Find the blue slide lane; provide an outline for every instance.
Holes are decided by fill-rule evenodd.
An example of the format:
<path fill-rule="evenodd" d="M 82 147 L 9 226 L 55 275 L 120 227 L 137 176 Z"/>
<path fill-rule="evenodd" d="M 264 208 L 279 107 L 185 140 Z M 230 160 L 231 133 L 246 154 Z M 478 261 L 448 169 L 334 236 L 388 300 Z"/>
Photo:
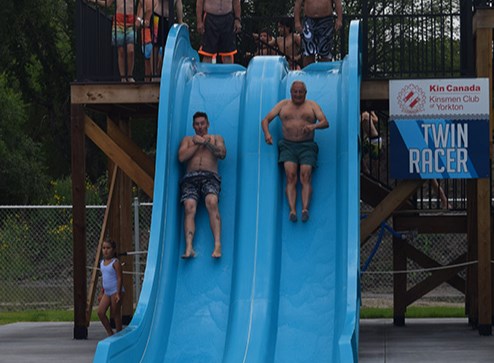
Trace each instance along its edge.
<path fill-rule="evenodd" d="M 313 64 L 300 71 L 289 71 L 285 59 L 276 56 L 254 57 L 247 69 L 239 65 L 215 65 L 200 63 L 198 55 L 191 47 L 187 27 L 176 25 L 171 29 L 166 47 L 160 93 L 155 184 L 148 257 L 141 295 L 132 322 L 123 331 L 99 342 L 93 362 L 226 362 L 230 363 L 313 362 L 354 362 L 358 361 L 359 259 L 359 172 L 360 36 L 359 22 L 351 22 L 349 39 L 349 52 L 343 61 Z M 277 164 L 277 147 L 265 144 L 260 124 L 262 119 L 279 100 L 290 97 L 289 88 L 294 80 L 303 80 L 308 86 L 308 98 L 319 103 L 330 121 L 330 129 L 316 131 L 319 154 L 318 166 L 313 175 L 313 198 L 308 223 L 290 223 L 284 189 L 284 172 Z M 223 257 L 218 260 L 212 259 L 213 242 L 206 210 L 202 205 L 198 208 L 195 243 L 196 259 L 181 260 L 184 248 L 183 211 L 179 201 L 178 181 L 184 171 L 178 161 L 178 146 L 184 135 L 193 135 L 192 116 L 196 111 L 205 111 L 210 118 L 210 134 L 221 134 L 225 140 L 228 155 L 219 164 L 222 181 L 221 202 Z M 270 127 L 276 143 L 281 136 L 280 121 L 276 119 Z"/>

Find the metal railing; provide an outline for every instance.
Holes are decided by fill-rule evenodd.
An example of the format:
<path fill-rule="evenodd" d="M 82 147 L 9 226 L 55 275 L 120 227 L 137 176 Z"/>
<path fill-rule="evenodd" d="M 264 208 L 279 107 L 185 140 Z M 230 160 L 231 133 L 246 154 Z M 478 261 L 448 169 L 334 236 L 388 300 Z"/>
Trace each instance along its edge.
<path fill-rule="evenodd" d="M 472 21 L 475 8 L 492 7 L 492 1 L 456 0 L 418 1 L 357 1 L 357 8 L 347 9 L 343 17 L 343 27 L 335 36 L 333 53 L 337 59 L 344 58 L 348 46 L 346 36 L 350 22 L 354 19 L 361 19 L 363 30 L 363 79 L 422 78 L 458 77 L 472 75 L 474 71 Z M 111 20 L 117 15 L 114 9 L 102 6 L 105 0 L 98 0 L 98 5 L 81 0 L 77 0 L 76 27 L 76 49 L 77 69 L 76 82 L 97 82 L 120 81 L 118 61 L 118 50 L 111 44 L 117 34 Z M 269 29 L 273 36 L 277 38 L 277 20 L 287 18 L 287 14 L 278 16 L 266 17 L 243 16 L 243 30 L 237 37 L 238 53 L 234 61 L 246 66 L 256 47 L 256 42 L 252 37 L 252 33 L 258 33 L 263 29 Z M 152 79 L 158 81 L 159 69 L 155 58 L 153 62 L 151 74 L 144 75 L 145 61 L 141 50 L 142 44 L 141 30 L 129 23 L 128 29 L 133 35 L 134 54 L 124 53 L 122 62 L 126 64 L 135 63 L 132 74 L 124 73 L 121 78 L 134 78 L 139 81 Z M 195 15 L 185 14 L 185 21 L 189 26 L 192 45 L 195 49 L 199 49 L 199 37 L 195 28 Z M 273 47 L 273 53 L 280 54 L 280 48 Z M 173 8 L 169 9 L 173 18 Z M 130 15 L 136 14 L 134 9 Z"/>

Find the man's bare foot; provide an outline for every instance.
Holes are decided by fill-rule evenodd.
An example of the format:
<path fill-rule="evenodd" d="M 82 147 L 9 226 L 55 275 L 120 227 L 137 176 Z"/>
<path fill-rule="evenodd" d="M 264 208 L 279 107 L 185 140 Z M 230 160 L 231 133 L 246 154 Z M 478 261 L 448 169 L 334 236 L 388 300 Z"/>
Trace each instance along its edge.
<path fill-rule="evenodd" d="M 292 212 L 290 212 L 289 216 L 289 220 L 292 222 L 297 222 L 297 217 L 296 213 Z"/>
<path fill-rule="evenodd" d="M 215 247 L 213 252 L 212 255 L 213 258 L 220 258 L 222 256 L 221 245 L 220 243 L 216 244 L 215 242 Z"/>
<path fill-rule="evenodd" d="M 308 221 L 309 219 L 309 214 L 308 210 L 304 210 L 302 211 L 302 215 L 301 219 L 303 223 L 304 221 L 304 223 Z"/>
<path fill-rule="evenodd" d="M 111 331 L 107 331 L 107 336 L 111 336 L 115 334 L 114 333 L 112 329 Z"/>
<path fill-rule="evenodd" d="M 183 255 L 180 257 L 183 259 L 187 259 L 195 257 L 195 251 L 191 248 L 192 249 L 187 249 Z"/>

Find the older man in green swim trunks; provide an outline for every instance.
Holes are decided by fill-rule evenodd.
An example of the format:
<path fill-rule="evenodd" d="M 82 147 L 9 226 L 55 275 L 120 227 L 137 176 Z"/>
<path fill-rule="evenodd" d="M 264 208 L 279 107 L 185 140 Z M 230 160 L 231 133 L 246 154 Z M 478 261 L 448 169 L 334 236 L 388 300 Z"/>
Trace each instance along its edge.
<path fill-rule="evenodd" d="M 311 180 L 312 176 L 312 169 L 316 166 L 318 150 L 318 146 L 314 141 L 314 130 L 328 128 L 329 124 L 321 108 L 316 102 L 306 99 L 307 90 L 305 84 L 301 81 L 294 81 L 290 88 L 291 98 L 280 101 L 266 116 L 261 123 L 266 143 L 272 146 L 273 140 L 269 130 L 269 123 L 278 115 L 282 124 L 282 131 L 284 139 L 278 142 L 279 152 L 279 162 L 283 163 L 287 179 L 286 186 L 286 194 L 290 209 L 289 220 L 293 222 L 297 222 L 296 203 L 297 194 L 296 190 L 298 169 L 300 165 L 300 179 L 302 187 L 302 221 L 306 222 L 309 218 L 309 205 L 312 192 Z"/>

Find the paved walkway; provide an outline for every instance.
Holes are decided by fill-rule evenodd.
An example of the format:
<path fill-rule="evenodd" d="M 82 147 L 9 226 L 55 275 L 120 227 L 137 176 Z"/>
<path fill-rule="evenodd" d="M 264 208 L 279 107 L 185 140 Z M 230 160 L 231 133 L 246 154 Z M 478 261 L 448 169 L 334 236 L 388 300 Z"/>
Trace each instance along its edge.
<path fill-rule="evenodd" d="M 405 327 L 393 327 L 391 319 L 379 319 L 375 320 L 362 320 L 360 326 L 360 342 L 359 363 L 427 363 L 463 363 L 490 362 L 494 361 L 494 337 L 479 336 L 478 332 L 468 327 L 466 319 L 407 319 Z M 87 340 L 73 340 L 73 323 L 18 323 L 0 326 L 0 363 L 14 362 L 27 363 L 91 363 L 98 341 L 105 337 L 104 330 L 98 322 L 93 322 L 89 329 Z"/>
<path fill-rule="evenodd" d="M 461 363 L 494 362 L 494 336 L 480 336 L 477 331 L 468 326 L 467 319 L 464 319 L 407 319 L 405 327 L 395 327 L 390 319 L 361 320 L 360 329 L 359 363 L 423 363 L 427 362 L 432 363 Z"/>

